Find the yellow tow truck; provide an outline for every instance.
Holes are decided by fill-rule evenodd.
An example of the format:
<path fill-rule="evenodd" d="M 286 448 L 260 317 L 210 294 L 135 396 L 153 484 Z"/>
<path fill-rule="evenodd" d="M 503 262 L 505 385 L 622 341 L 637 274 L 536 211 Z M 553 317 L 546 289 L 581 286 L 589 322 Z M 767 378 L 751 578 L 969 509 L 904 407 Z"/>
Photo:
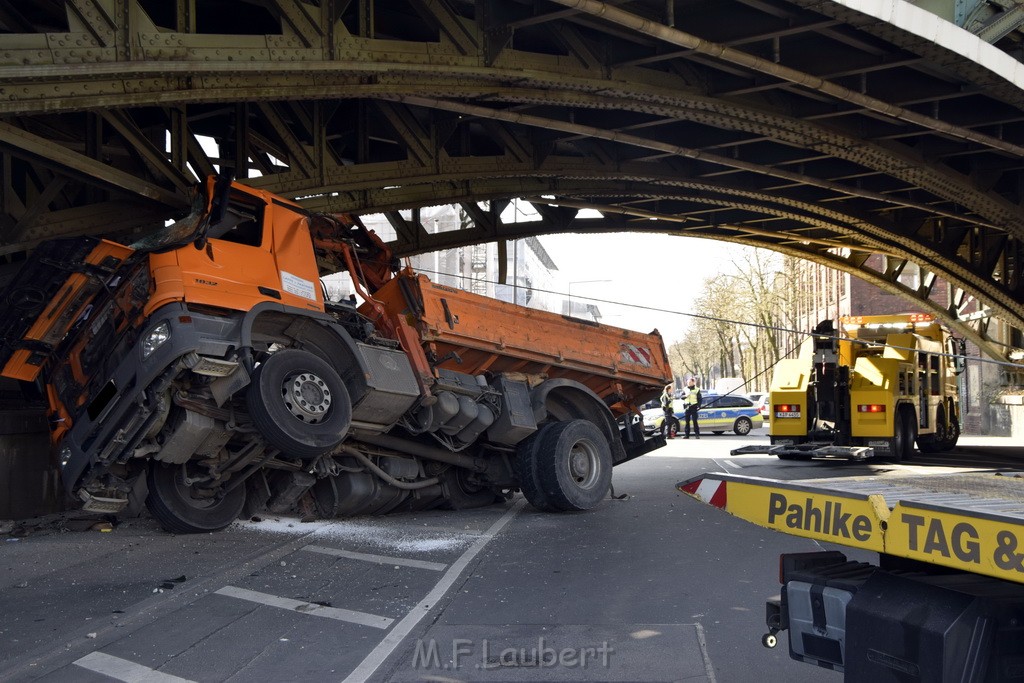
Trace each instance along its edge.
<path fill-rule="evenodd" d="M 822 321 L 802 345 L 798 357 L 780 360 L 774 369 L 770 390 L 770 447 L 749 447 L 740 452 L 766 452 L 790 461 L 824 456 L 862 459 L 883 455 L 897 461 L 911 458 L 915 441 L 922 452 L 946 452 L 956 445 L 960 431 L 960 408 L 957 376 L 964 370 L 963 341 L 955 338 L 929 313 L 840 317 L 838 330 L 831 320 Z"/>
<path fill-rule="evenodd" d="M 775 648 L 779 631 L 788 631 L 790 657 L 845 673 L 845 681 L 1004 682 L 1024 680 L 1024 473 L 974 473 L 876 476 L 790 481 L 714 473 L 678 483 L 679 490 L 749 522 L 792 535 L 879 553 L 877 564 L 852 561 L 838 551 L 782 554 L 779 562 L 780 595 L 767 600 L 765 646 Z"/>

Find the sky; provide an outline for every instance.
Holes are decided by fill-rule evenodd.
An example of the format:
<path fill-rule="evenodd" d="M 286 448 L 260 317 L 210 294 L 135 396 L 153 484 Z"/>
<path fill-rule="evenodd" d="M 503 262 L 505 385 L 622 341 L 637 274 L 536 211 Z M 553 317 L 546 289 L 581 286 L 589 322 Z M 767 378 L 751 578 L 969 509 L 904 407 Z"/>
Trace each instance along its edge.
<path fill-rule="evenodd" d="M 542 236 L 540 240 L 557 267 L 559 276 L 574 300 L 592 297 L 603 301 L 586 301 L 595 304 L 601 309 L 603 323 L 644 332 L 658 328 L 667 346 L 680 340 L 688 326 L 690 318 L 682 313 L 703 313 L 693 309 L 693 300 L 699 294 L 705 279 L 735 271 L 732 262 L 743 248 L 731 243 L 699 238 L 631 233 L 609 234 L 563 234 Z"/>
<path fill-rule="evenodd" d="M 742 262 L 744 252 L 753 248 L 716 240 L 658 234 L 624 233 L 570 233 L 543 235 L 537 237 L 558 269 L 551 275 L 557 283 L 544 288 L 575 302 L 593 304 L 600 309 L 602 323 L 646 333 L 658 329 L 667 347 L 681 340 L 692 319 L 690 313 L 707 314 L 693 309 L 693 301 L 702 292 L 704 280 L 737 272 L 733 262 Z M 505 222 L 540 220 L 540 216 L 527 204 L 512 202 L 500 218 Z M 393 231 L 382 218 L 375 214 L 362 218 L 386 240 L 394 238 Z M 587 210 L 582 210 L 579 217 L 587 217 Z"/>

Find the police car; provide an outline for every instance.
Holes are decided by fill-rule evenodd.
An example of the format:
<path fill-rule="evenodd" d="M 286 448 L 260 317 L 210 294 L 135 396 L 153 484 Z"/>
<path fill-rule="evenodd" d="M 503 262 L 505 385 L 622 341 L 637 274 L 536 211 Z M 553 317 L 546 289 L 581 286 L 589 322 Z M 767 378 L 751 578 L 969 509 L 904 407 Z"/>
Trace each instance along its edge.
<path fill-rule="evenodd" d="M 763 419 L 756 404 L 747 397 L 736 395 L 723 395 L 703 393 L 701 407 L 697 413 L 700 431 L 721 434 L 730 431 L 742 436 L 748 434 L 752 429 L 763 427 Z M 675 414 L 680 421 L 681 426 L 685 426 L 685 403 L 681 400 L 675 400 L 673 406 Z M 658 416 L 654 423 L 654 431 L 660 431 L 664 420 L 663 414 Z"/>

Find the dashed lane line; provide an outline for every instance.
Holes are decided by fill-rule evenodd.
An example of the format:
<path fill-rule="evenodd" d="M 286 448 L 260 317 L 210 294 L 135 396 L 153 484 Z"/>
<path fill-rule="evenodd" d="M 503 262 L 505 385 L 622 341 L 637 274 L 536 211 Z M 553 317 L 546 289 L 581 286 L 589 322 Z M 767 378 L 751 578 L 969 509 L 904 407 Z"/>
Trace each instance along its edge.
<path fill-rule="evenodd" d="M 312 552 L 344 558 L 370 562 L 385 565 L 397 565 L 435 571 L 443 571 L 447 568 L 446 564 L 413 559 L 398 557 L 370 554 L 331 548 L 315 545 L 308 545 L 301 550 Z"/>
<path fill-rule="evenodd" d="M 117 657 L 99 652 L 93 652 L 73 662 L 75 665 L 126 683 L 193 683 L 189 680 L 157 671 L 148 667 Z"/>
<path fill-rule="evenodd" d="M 454 584 L 472 561 L 495 536 L 519 513 L 527 501 L 521 498 L 499 519 L 495 522 L 453 563 L 428 595 L 405 616 L 344 680 L 344 683 L 360 683 L 367 680 L 401 644 L 413 629 L 437 604 Z"/>
<path fill-rule="evenodd" d="M 352 610 L 324 606 L 316 603 L 311 603 L 277 596 L 232 586 L 225 586 L 214 593 L 264 605 L 298 612 L 309 615 L 323 617 L 383 629 L 388 628 L 395 620 L 388 618 Z"/>
<path fill-rule="evenodd" d="M 312 531 L 268 547 L 259 547 L 247 556 L 222 565 L 189 585 L 189 590 L 160 593 L 133 606 L 130 612 L 106 626 L 77 629 L 61 635 L 60 639 L 30 651 L 23 657 L 12 660 L 0 672 L 0 680 L 26 680 L 44 675 L 67 664 L 69 658 L 84 651 L 90 652 L 125 637 L 136 630 L 204 597 L 216 587 L 248 576 L 254 571 L 269 565 L 309 544 L 316 531 Z"/>

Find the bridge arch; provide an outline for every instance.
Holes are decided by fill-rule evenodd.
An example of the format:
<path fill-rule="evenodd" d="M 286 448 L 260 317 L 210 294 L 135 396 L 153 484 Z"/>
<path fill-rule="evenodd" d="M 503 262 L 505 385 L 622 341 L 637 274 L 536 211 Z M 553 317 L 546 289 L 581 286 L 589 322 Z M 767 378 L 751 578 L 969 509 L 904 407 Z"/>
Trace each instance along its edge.
<path fill-rule="evenodd" d="M 40 240 L 59 234 L 139 232 L 157 224 L 180 207 L 188 182 L 230 164 L 256 185 L 302 200 L 313 209 L 388 212 L 401 227 L 395 249 L 401 254 L 519 235 L 479 208 L 472 209 L 476 227 L 461 235 L 432 235 L 400 219 L 397 211 L 436 203 L 535 199 L 543 220 L 527 229 L 551 232 L 610 230 L 614 225 L 754 244 L 842 268 L 933 308 L 929 286 L 902 291 L 896 276 L 907 262 L 919 263 L 929 282 L 943 280 L 974 296 L 1011 334 L 991 336 L 984 317 L 964 321 L 966 293 L 941 311 L 999 358 L 1020 345 L 1024 328 L 1024 71 L 998 48 L 936 23 L 946 40 L 927 41 L 912 26 L 881 21 L 860 0 L 223 0 L 231 22 L 203 13 L 194 0 L 68 0 L 0 13 L 0 255 L 13 260 Z M 580 220 L 569 207 L 598 209 L 606 217 Z M 886 271 L 874 271 L 866 254 L 886 255 Z M 893 10 L 918 11 L 903 0 L 887 0 Z M 218 139 L 218 151 L 205 149 L 204 137 Z"/>

